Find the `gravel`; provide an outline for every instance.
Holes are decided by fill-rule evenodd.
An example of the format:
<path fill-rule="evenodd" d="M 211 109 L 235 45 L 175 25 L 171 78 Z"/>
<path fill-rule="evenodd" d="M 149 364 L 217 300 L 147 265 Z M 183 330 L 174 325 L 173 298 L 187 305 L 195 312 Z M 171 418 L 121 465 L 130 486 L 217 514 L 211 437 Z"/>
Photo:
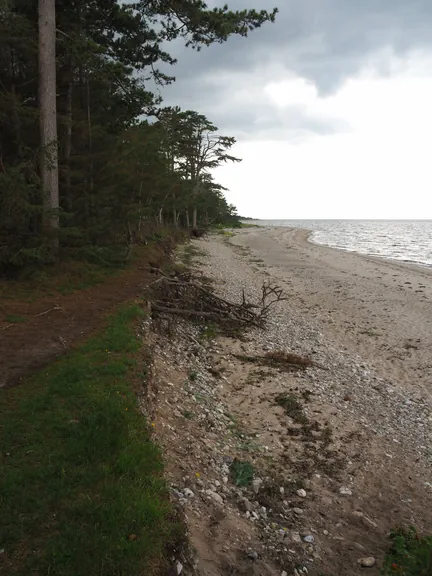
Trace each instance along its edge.
<path fill-rule="evenodd" d="M 313 385 L 314 394 L 344 411 L 346 419 L 352 418 L 360 422 L 365 429 L 396 444 L 415 458 L 419 458 L 432 464 L 432 410 L 426 399 L 418 393 L 396 387 L 393 382 L 376 376 L 373 368 L 360 356 L 352 356 L 334 347 L 324 336 L 318 323 L 305 319 L 288 300 L 274 307 L 266 331 L 253 330 L 244 353 L 248 354 L 258 350 L 273 350 L 288 349 L 294 353 L 309 357 L 329 370 L 310 369 L 298 375 L 299 379 L 307 381 Z M 201 271 L 215 281 L 217 293 L 228 300 L 241 301 L 242 289 L 251 300 L 259 301 L 263 281 L 269 281 L 264 273 L 254 270 L 228 246 L 224 246 L 220 238 L 200 240 L 200 246 L 207 252 L 208 257 L 200 257 Z M 393 458 L 391 444 L 388 453 L 389 460 Z M 425 478 L 426 485 L 431 479 Z M 349 401 L 344 400 L 349 395 Z"/>

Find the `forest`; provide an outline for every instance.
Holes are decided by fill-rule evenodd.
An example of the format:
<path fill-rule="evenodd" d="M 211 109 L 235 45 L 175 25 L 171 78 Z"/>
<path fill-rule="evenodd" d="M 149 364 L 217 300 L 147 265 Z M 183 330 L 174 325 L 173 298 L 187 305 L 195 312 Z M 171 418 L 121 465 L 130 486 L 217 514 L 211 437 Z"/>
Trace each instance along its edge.
<path fill-rule="evenodd" d="M 170 42 L 182 40 L 191 50 L 204 50 L 209 44 L 226 42 L 232 34 L 243 36 L 266 23 L 274 21 L 277 10 L 230 10 L 227 5 L 211 9 L 201 0 L 142 0 L 135 2 L 111 0 L 0 0 L 0 277 L 15 277 L 22 269 L 36 268 L 68 258 L 96 259 L 125 258 L 133 244 L 147 241 L 163 225 L 194 229 L 237 220 L 235 207 L 227 203 L 222 186 L 213 179 L 212 170 L 222 163 L 240 161 L 230 153 L 236 137 L 222 135 L 212 121 L 197 111 L 165 106 L 156 88 L 175 81 L 175 60 L 169 53 Z M 161 70 L 174 70 L 171 76 Z"/>

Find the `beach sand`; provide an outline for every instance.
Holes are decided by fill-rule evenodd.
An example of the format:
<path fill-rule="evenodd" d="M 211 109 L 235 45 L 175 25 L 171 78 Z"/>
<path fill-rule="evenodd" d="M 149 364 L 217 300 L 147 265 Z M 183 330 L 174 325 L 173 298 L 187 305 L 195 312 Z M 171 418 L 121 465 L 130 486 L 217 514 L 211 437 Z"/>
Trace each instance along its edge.
<path fill-rule="evenodd" d="M 156 346 L 156 386 L 163 401 L 155 408 L 156 429 L 169 466 L 169 477 L 178 492 L 190 488 L 196 496 L 183 498 L 191 540 L 196 550 L 200 575 L 250 574 L 266 576 L 301 574 L 294 566 L 306 566 L 309 576 L 379 574 L 389 542 L 389 533 L 394 527 L 415 525 L 420 531 L 432 532 L 432 275 L 431 270 L 309 244 L 307 231 L 281 228 L 251 228 L 193 241 L 193 245 L 201 252 L 194 264 L 195 272 L 211 279 L 217 293 L 227 300 L 241 300 L 243 289 L 248 299 L 259 301 L 263 282 L 279 285 L 288 299 L 273 306 L 266 330 L 253 330 L 240 339 L 203 335 L 196 326 L 180 321 L 180 337 L 163 339 Z M 304 371 L 284 372 L 244 361 L 271 351 L 292 352 L 312 359 L 315 365 Z M 262 483 L 258 491 L 233 485 L 227 476 L 227 457 L 249 462 Z M 281 396 L 296 403 L 296 412 L 279 402 Z M 365 569 L 358 563 L 371 556 L 375 566 Z"/>
<path fill-rule="evenodd" d="M 233 238 L 233 243 L 250 248 L 258 258 L 262 258 L 272 277 L 283 282 L 292 300 L 305 318 L 311 317 L 320 322 L 328 338 L 343 349 L 359 355 L 370 363 L 380 376 L 393 380 L 394 384 L 425 396 L 432 402 L 432 269 L 366 256 L 313 244 L 308 241 L 309 232 L 302 230 L 286 230 L 280 229 L 252 229 Z"/>

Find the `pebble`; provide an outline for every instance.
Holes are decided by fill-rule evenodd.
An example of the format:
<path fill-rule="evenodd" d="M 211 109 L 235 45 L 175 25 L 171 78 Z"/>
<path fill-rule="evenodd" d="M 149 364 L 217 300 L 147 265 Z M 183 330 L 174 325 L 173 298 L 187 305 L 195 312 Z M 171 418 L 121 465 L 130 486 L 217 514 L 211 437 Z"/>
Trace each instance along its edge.
<path fill-rule="evenodd" d="M 373 557 L 364 557 L 366 558 L 361 558 L 357 560 L 357 563 L 361 566 L 366 568 L 369 567 L 373 567 L 376 563 L 376 559 Z"/>
<path fill-rule="evenodd" d="M 303 540 L 304 542 L 312 544 L 315 542 L 315 539 L 313 535 L 308 535 L 303 538 Z"/>
<path fill-rule="evenodd" d="M 187 498 L 193 498 L 194 496 L 194 492 L 188 488 L 185 488 L 183 491 L 184 496 Z"/>
<path fill-rule="evenodd" d="M 339 490 L 339 494 L 340 494 L 344 496 L 350 496 L 352 495 L 352 491 L 348 487 L 342 486 Z"/>
<path fill-rule="evenodd" d="M 256 551 L 252 550 L 247 550 L 246 554 L 248 558 L 254 561 L 256 561 L 258 558 L 258 553 Z"/>
<path fill-rule="evenodd" d="M 281 574 L 281 576 L 288 576 L 288 573 L 286 571 L 282 571 Z"/>
<path fill-rule="evenodd" d="M 253 504 L 246 498 L 245 498 L 240 501 L 241 506 L 244 510 L 245 511 L 252 512 L 254 508 Z"/>
<path fill-rule="evenodd" d="M 307 494 L 305 490 L 304 489 L 300 489 L 296 491 L 297 495 L 301 498 L 306 498 Z"/>
<path fill-rule="evenodd" d="M 223 500 L 222 496 L 211 490 L 206 490 L 206 494 L 216 503 L 220 505 L 223 505 Z"/>
<path fill-rule="evenodd" d="M 181 562 L 177 561 L 176 566 L 177 576 L 179 576 L 182 574 L 183 568 L 183 564 L 182 566 Z"/>
<path fill-rule="evenodd" d="M 252 489 L 255 494 L 259 494 L 258 493 L 263 482 L 262 479 L 258 478 L 257 478 L 253 480 L 251 484 Z"/>
<path fill-rule="evenodd" d="M 303 515 L 304 512 L 303 509 L 295 507 L 293 509 L 294 514 L 297 515 Z"/>
<path fill-rule="evenodd" d="M 297 532 L 292 532 L 291 535 L 291 539 L 293 542 L 300 543 L 301 541 L 301 537 L 299 533 Z"/>
<path fill-rule="evenodd" d="M 171 488 L 171 491 L 174 496 L 179 499 L 183 498 L 183 493 L 173 488 Z"/>
<path fill-rule="evenodd" d="M 376 523 L 372 520 L 366 516 L 363 516 L 361 519 L 363 524 L 367 527 L 376 529 L 378 527 Z"/>

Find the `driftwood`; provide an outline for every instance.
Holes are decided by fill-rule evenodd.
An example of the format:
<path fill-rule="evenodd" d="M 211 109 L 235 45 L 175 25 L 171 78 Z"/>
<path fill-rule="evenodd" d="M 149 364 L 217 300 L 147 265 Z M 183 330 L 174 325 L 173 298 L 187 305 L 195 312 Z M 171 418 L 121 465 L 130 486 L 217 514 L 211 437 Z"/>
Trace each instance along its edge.
<path fill-rule="evenodd" d="M 290 352 L 280 351 L 270 351 L 261 356 L 254 356 L 235 354 L 232 355 L 242 361 L 278 369 L 283 371 L 304 370 L 309 367 L 316 367 L 325 370 L 329 369 L 307 357 L 301 356 Z"/>
<path fill-rule="evenodd" d="M 153 318 L 176 316 L 210 321 L 230 331 L 254 327 L 264 327 L 272 305 L 287 299 L 279 287 L 268 283 L 263 284 L 260 299 L 256 302 L 248 301 L 243 289 L 241 303 L 231 302 L 215 294 L 212 289 L 204 285 L 187 273 L 179 273 L 175 276 L 169 277 L 163 274 L 148 287 L 148 297 Z"/>

